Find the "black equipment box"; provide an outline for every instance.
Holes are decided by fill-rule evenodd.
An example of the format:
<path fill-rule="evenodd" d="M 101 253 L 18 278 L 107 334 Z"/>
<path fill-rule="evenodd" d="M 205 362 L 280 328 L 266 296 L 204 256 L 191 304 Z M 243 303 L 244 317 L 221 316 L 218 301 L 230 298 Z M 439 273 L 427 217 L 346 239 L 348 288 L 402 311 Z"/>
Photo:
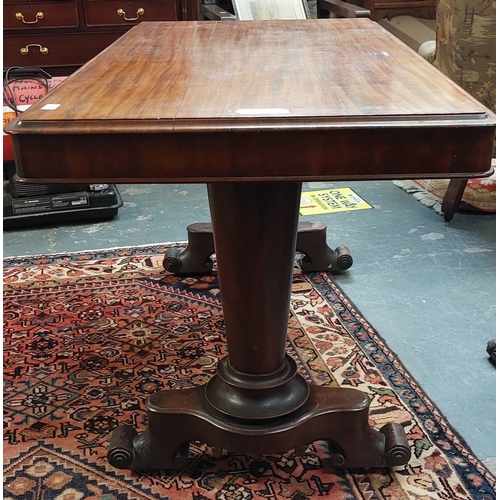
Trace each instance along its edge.
<path fill-rule="evenodd" d="M 115 185 L 109 184 L 101 184 L 97 185 L 81 184 L 62 185 L 54 184 L 49 185 L 20 183 L 16 179 L 14 162 L 4 162 L 3 199 L 3 226 L 4 230 L 32 227 L 44 224 L 57 224 L 98 219 L 111 219 L 115 217 L 119 209 L 123 204 L 121 197 Z"/>

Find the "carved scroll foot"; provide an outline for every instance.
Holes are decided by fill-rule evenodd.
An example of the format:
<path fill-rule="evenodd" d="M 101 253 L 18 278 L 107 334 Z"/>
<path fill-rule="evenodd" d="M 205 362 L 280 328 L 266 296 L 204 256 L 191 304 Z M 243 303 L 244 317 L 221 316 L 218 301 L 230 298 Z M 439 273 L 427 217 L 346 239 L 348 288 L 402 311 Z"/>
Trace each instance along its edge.
<path fill-rule="evenodd" d="M 167 250 L 163 262 L 163 266 L 165 270 L 178 274 L 206 274 L 212 272 L 213 263 L 210 256 L 215 252 L 213 235 L 212 224 L 208 223 L 195 223 L 188 226 L 187 230 L 188 234 L 188 244 L 185 250 L 181 252 L 176 248 L 171 248 Z"/>
<path fill-rule="evenodd" d="M 306 272 L 312 272 L 327 271 L 333 274 L 338 274 L 350 268 L 353 264 L 353 260 L 349 250 L 346 246 L 338 246 L 334 251 L 327 245 L 326 230 L 326 225 L 315 222 L 299 222 L 299 227 L 297 237 L 296 251 L 304 254 L 301 263 L 301 267 Z"/>

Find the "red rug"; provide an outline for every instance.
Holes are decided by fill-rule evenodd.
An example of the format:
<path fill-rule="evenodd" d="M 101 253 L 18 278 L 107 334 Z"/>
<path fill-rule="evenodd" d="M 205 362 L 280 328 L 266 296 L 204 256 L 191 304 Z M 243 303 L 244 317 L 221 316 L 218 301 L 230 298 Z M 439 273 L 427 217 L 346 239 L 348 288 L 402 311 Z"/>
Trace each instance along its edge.
<path fill-rule="evenodd" d="M 4 260 L 4 498 L 11 500 L 140 500 L 144 499 L 242 500 L 314 499 L 326 496 L 333 499 L 469 499 L 486 500 L 495 498 L 495 478 L 482 466 L 374 330 L 327 273 L 294 274 L 287 352 L 295 359 L 304 378 L 319 385 L 353 387 L 368 393 L 372 399 L 371 424 L 378 428 L 393 420 L 403 424 L 413 452 L 408 465 L 392 469 L 346 471 L 331 467 L 324 442 L 313 442 L 299 458 L 291 451 L 282 454 L 257 457 L 229 454 L 216 459 L 202 442 L 191 445 L 189 464 L 173 474 L 166 471 L 135 472 L 114 469 L 107 464 L 106 455 L 110 431 L 119 424 L 131 424 L 141 431 L 146 427 L 144 399 L 159 389 L 179 390 L 203 383 L 213 374 L 218 360 L 225 355 L 224 326 L 216 273 L 199 277 L 181 277 L 165 274 L 160 263 L 166 246 L 159 246 Z"/>
<path fill-rule="evenodd" d="M 492 213 L 496 213 L 496 159 L 492 160 L 493 173 L 487 178 L 469 179 L 463 194 L 459 209 L 465 211 Z M 442 203 L 449 185 L 450 179 L 421 179 L 417 180 L 408 180 L 392 181 L 396 186 L 400 187 L 415 197 L 423 204 L 432 208 L 442 215 Z"/>

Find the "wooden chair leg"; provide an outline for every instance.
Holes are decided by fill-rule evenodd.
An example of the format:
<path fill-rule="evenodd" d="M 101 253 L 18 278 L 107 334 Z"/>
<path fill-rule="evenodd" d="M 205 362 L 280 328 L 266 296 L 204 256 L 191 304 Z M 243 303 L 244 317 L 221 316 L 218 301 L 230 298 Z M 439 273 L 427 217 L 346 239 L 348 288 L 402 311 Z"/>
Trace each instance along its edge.
<path fill-rule="evenodd" d="M 453 216 L 459 209 L 463 194 L 467 184 L 468 180 L 466 179 L 451 179 L 444 197 L 442 205 L 442 211 L 444 214 L 444 218 L 447 223 L 452 220 Z"/>

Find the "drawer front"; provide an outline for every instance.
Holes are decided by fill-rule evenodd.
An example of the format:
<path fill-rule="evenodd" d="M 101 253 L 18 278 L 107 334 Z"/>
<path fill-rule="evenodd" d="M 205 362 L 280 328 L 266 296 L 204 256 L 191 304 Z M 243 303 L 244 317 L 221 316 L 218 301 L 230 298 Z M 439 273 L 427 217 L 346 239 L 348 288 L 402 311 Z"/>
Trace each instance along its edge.
<path fill-rule="evenodd" d="M 397 9 L 395 8 L 404 9 L 415 9 L 427 7 L 436 7 L 436 0 L 374 0 L 374 5 L 376 9 Z"/>
<path fill-rule="evenodd" d="M 84 0 L 84 7 L 86 26 L 100 26 L 133 25 L 143 21 L 173 21 L 177 20 L 176 0 L 135 0 L 127 2 L 122 0 L 114 1 Z"/>
<path fill-rule="evenodd" d="M 61 66 L 82 65 L 98 54 L 124 33 L 117 31 L 112 33 L 79 34 L 4 36 L 4 67 L 16 66 L 41 67 Z"/>
<path fill-rule="evenodd" d="M 79 23 L 77 9 L 75 2 L 66 2 L 62 1 L 55 3 L 43 3 L 39 2 L 26 4 L 4 4 L 3 9 L 3 23 L 4 29 L 39 29 L 48 28 L 77 27 Z"/>

